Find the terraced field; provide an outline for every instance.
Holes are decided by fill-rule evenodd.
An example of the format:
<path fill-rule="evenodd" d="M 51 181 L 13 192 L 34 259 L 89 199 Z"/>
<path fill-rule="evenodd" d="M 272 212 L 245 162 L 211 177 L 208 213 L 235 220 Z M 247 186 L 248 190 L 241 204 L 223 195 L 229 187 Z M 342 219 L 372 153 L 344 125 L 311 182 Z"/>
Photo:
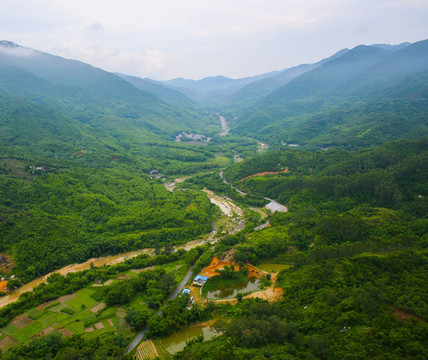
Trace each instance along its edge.
<path fill-rule="evenodd" d="M 0 329 L 0 350 L 5 351 L 12 346 L 18 344 L 24 344 L 33 338 L 40 336 L 44 336 L 58 332 L 66 336 L 71 336 L 77 334 L 82 334 L 88 338 L 97 337 L 109 332 L 121 333 L 127 336 L 132 334 L 128 326 L 124 320 L 125 312 L 122 307 L 111 307 L 107 308 L 104 303 L 94 300 L 91 296 L 96 290 L 92 288 L 85 288 L 71 295 L 64 296 L 52 302 L 46 303 L 34 308 L 19 316 L 6 326 Z"/>
<path fill-rule="evenodd" d="M 145 360 L 154 359 L 159 356 L 155 345 L 152 340 L 149 340 L 142 342 L 135 352 L 135 358 L 139 360 Z"/>

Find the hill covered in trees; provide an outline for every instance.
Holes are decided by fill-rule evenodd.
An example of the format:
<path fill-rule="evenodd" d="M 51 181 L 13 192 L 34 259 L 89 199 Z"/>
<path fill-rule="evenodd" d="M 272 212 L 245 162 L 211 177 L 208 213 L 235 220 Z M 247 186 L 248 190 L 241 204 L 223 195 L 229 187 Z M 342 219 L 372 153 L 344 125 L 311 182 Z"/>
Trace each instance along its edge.
<path fill-rule="evenodd" d="M 137 329 L 149 325 L 148 336 L 164 336 L 194 321 L 206 320 L 212 317 L 223 334 L 208 342 L 196 337 L 174 359 L 334 359 L 338 358 L 423 359 L 428 317 L 425 273 L 427 268 L 428 201 L 427 82 L 427 41 L 397 46 L 361 46 L 340 52 L 318 63 L 240 80 L 219 77 L 196 81 L 180 79 L 161 84 L 150 80 L 108 73 L 79 62 L 64 59 L 2 41 L 0 45 L 0 253 L 13 261 L 15 275 L 25 282 L 56 269 L 94 257 L 150 247 L 163 252 L 155 258 L 144 254 L 118 265 L 101 267 L 61 276 L 57 274 L 31 292 L 25 293 L 17 302 L 1 309 L 0 345 L 6 342 L 14 317 L 32 312 L 30 308 L 85 288 L 91 303 L 105 301 L 106 311 L 119 321 L 115 306 L 124 306 L 129 324 Z M 197 304 L 189 311 L 187 298 L 166 301 L 168 295 L 194 263 L 200 271 L 215 256 L 232 258 L 242 271 L 246 264 L 278 263 L 287 268 L 267 279 L 285 290 L 278 302 L 238 297 L 236 305 L 217 303 Z M 96 314 L 78 320 L 80 335 L 67 339 L 57 333 L 40 339 L 27 339 L 4 355 L 5 359 L 132 358 L 123 352 L 131 339 L 111 333 L 93 341 L 83 331 Z M 172 252 L 172 245 L 183 244 L 211 231 L 218 212 L 201 188 L 232 198 L 243 210 L 241 232 L 229 235 L 223 223 L 216 224 L 216 243 L 188 251 Z M 272 214 L 263 209 L 269 197 L 288 207 L 288 212 Z M 182 132 L 203 134 L 210 142 L 174 141 Z M 197 104 L 199 90 L 205 101 L 215 95 L 210 105 L 225 104 L 224 112 Z M 233 135 L 220 136 L 219 116 L 225 115 Z M 95 282 L 120 276 L 125 276 L 110 285 L 92 287 Z M 273 151 L 257 152 L 257 140 L 268 142 Z M 174 191 L 168 191 L 164 184 L 182 176 Z M 67 312 L 91 311 L 82 307 Z M 147 269 L 138 275 L 130 269 Z M 178 90 L 191 94 L 192 101 Z M 165 313 L 155 314 L 161 306 Z"/>
<path fill-rule="evenodd" d="M 251 105 L 246 104 L 241 108 L 236 103 L 230 106 L 231 111 L 238 115 L 236 126 L 232 131 L 265 140 L 276 147 L 283 143 L 296 143 L 301 145 L 322 147 L 335 146 L 351 149 L 373 146 L 396 139 L 416 138 L 426 134 L 426 109 L 428 96 L 426 91 L 428 64 L 428 39 L 407 46 L 384 49 L 376 46 L 359 46 L 326 62 L 312 70 L 302 74 L 265 96 L 258 99 Z"/>

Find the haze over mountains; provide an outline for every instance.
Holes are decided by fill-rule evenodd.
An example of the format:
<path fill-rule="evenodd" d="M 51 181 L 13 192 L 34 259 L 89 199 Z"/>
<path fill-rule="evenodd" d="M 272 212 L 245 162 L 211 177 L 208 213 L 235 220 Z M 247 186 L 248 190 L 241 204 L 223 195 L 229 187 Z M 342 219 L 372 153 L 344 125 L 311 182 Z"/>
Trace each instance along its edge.
<path fill-rule="evenodd" d="M 110 147 L 114 152 L 121 152 L 131 144 L 159 140 L 171 140 L 182 131 L 194 131 L 209 135 L 215 135 L 207 129 L 207 125 L 215 125 L 217 121 L 202 116 L 202 107 L 220 108 L 237 115 L 236 123 L 230 123 L 232 133 L 264 140 L 277 147 L 290 142 L 308 146 L 330 146 L 355 147 L 370 146 L 401 138 L 413 138 L 425 135 L 427 116 L 428 39 L 413 44 L 358 46 L 350 50 L 344 49 L 321 61 L 243 79 L 231 79 L 220 76 L 196 80 L 175 79 L 162 82 L 120 74 L 113 74 L 83 63 L 25 48 L 8 41 L 0 41 L 0 108 L 2 115 L 2 141 L 19 146 L 26 144 L 33 152 L 37 150 L 30 140 L 34 132 L 45 134 L 43 151 L 68 152 L 83 149 Z M 11 117 L 15 111 L 20 112 L 22 117 Z M 21 126 L 16 122 L 23 118 Z"/>
<path fill-rule="evenodd" d="M 175 98 L 170 94 L 174 91 L 164 88 L 165 97 L 155 91 L 151 93 L 140 89 L 116 75 L 83 63 L 24 48 L 3 40 L 0 44 L 0 100 L 1 128 L 0 137 L 3 144 L 19 146 L 29 149 L 36 154 L 55 153 L 65 157 L 82 150 L 93 150 L 93 153 L 123 153 L 132 147 L 141 149 L 141 145 L 149 142 L 154 143 L 167 139 L 172 140 L 178 132 L 185 131 L 200 130 L 206 127 L 206 120 L 195 111 L 196 107 L 184 108 L 183 95 L 177 93 Z M 190 105 L 193 101 L 186 100 Z M 151 87 L 161 87 L 155 84 Z"/>

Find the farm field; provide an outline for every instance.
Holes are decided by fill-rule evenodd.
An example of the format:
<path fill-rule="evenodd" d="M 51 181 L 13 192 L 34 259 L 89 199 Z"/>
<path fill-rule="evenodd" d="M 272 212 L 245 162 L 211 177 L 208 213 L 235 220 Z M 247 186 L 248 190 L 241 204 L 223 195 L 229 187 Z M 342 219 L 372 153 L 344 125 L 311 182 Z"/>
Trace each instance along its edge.
<path fill-rule="evenodd" d="M 125 313 L 122 307 L 106 307 L 103 302 L 94 300 L 91 296 L 95 293 L 95 289 L 89 288 L 84 288 L 71 295 L 64 296 L 54 301 L 43 304 L 30 310 L 14 319 L 11 323 L 0 329 L 0 348 L 3 352 L 12 346 L 18 344 L 24 344 L 35 337 L 48 335 L 59 332 L 65 336 L 72 337 L 70 336 L 80 334 L 88 338 L 97 337 L 109 332 L 120 333 L 127 337 L 133 334 L 124 319 Z"/>
<path fill-rule="evenodd" d="M 125 320 L 126 310 L 123 306 L 116 306 L 108 307 L 99 295 L 102 288 L 115 282 L 137 277 L 139 272 L 162 268 L 167 273 L 172 274 L 177 282 L 181 281 L 188 268 L 183 260 L 142 269 L 134 269 L 121 273 L 114 279 L 107 280 L 102 283 L 93 283 L 74 293 L 40 305 L 18 316 L 6 326 L 0 329 L 0 351 L 5 352 L 14 345 L 25 344 L 34 338 L 59 333 L 67 337 L 79 334 L 88 339 L 98 337 L 108 333 L 121 334 L 126 337 L 132 337 L 133 332 Z M 133 298 L 128 307 L 142 308 L 146 306 L 146 294 L 138 293 Z"/>

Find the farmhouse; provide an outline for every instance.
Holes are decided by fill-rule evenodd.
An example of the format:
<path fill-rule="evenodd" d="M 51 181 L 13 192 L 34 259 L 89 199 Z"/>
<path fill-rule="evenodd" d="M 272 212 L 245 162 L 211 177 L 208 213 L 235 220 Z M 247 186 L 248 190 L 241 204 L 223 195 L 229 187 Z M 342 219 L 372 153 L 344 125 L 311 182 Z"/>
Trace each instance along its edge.
<path fill-rule="evenodd" d="M 190 289 L 186 288 L 184 289 L 183 289 L 180 295 L 181 296 L 186 294 L 190 294 Z"/>
<path fill-rule="evenodd" d="M 204 276 L 198 275 L 194 278 L 193 283 L 193 285 L 196 286 L 204 286 L 208 279 L 209 278 Z"/>

